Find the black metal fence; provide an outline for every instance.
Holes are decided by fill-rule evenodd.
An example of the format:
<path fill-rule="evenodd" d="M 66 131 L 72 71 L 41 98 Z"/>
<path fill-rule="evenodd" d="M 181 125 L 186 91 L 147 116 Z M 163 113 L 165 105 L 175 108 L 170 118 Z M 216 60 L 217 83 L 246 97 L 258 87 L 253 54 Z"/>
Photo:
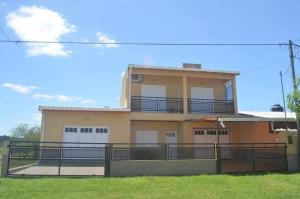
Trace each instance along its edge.
<path fill-rule="evenodd" d="M 234 108 L 233 101 L 231 100 L 221 100 L 203 99 L 199 99 L 189 98 L 188 101 L 188 111 L 191 113 L 212 113 L 229 114 L 233 114 L 234 112 Z"/>
<path fill-rule="evenodd" d="M 137 96 L 132 96 L 131 101 L 131 110 L 137 112 L 159 112 L 178 113 L 182 113 L 183 111 L 183 99 L 181 98 L 160 97 L 155 97 Z"/>
<path fill-rule="evenodd" d="M 83 176 L 87 175 L 98 176 L 110 176 L 110 165 L 111 161 L 135 160 L 167 160 L 165 161 L 180 160 L 211 159 L 217 160 L 218 173 L 242 172 L 265 171 L 283 171 L 287 170 L 287 145 L 283 143 L 277 144 L 273 143 L 259 144 L 239 144 L 189 143 L 162 143 L 157 144 L 149 143 L 137 144 L 115 143 L 111 144 L 103 143 L 87 143 L 65 142 L 38 142 L 16 141 L 11 141 L 9 146 L 7 171 L 7 175 L 46 175 Z"/>
<path fill-rule="evenodd" d="M 205 144 L 193 144 L 195 143 L 189 144 L 151 144 L 153 143 L 145 144 L 126 144 L 121 143 L 117 144 L 111 144 L 111 160 L 171 160 L 194 159 L 215 159 L 215 143 Z"/>
<path fill-rule="evenodd" d="M 56 176 L 58 175 L 83 176 L 87 175 L 100 176 L 106 175 L 109 164 L 108 144 L 102 143 L 87 143 L 65 142 L 39 142 L 17 141 L 11 141 L 9 148 L 9 156 L 7 170 L 7 175 L 52 175 Z"/>
<path fill-rule="evenodd" d="M 217 151 L 218 169 L 220 173 L 240 172 L 271 171 L 285 171 L 288 169 L 287 160 L 287 148 L 286 144 L 282 143 L 278 144 L 272 143 L 262 143 L 258 144 L 217 144 Z"/>

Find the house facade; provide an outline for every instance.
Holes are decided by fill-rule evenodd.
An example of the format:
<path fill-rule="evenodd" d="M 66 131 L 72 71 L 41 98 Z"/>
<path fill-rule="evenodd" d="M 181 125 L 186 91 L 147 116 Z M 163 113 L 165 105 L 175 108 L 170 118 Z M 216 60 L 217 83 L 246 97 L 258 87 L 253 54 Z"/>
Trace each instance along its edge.
<path fill-rule="evenodd" d="M 236 76 L 240 73 L 229 71 L 205 70 L 198 64 L 183 64 L 182 68 L 172 67 L 158 67 L 138 65 L 129 65 L 123 77 L 120 101 L 120 108 L 94 108 L 72 107 L 58 107 L 40 106 L 39 109 L 42 113 L 42 136 L 41 141 L 48 142 L 77 142 L 100 143 L 133 143 L 144 144 L 167 143 L 222 143 L 226 144 L 235 143 L 288 143 L 288 152 L 292 158 L 296 169 L 297 140 L 295 134 L 291 131 L 287 133 L 278 133 L 287 129 L 275 130 L 273 124 L 280 122 L 295 122 L 295 118 L 292 114 L 285 118 L 282 113 L 271 113 L 262 116 L 256 113 L 239 112 L 237 104 Z"/>

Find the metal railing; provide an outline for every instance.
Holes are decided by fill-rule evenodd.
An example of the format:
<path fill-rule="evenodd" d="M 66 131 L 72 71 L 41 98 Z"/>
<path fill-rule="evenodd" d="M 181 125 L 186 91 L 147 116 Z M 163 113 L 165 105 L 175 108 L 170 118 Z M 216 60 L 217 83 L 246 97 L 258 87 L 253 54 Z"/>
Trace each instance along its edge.
<path fill-rule="evenodd" d="M 98 176 L 104 176 L 109 169 L 109 156 L 108 152 L 109 144 L 105 143 L 89 143 L 67 142 L 41 142 L 19 141 L 11 141 L 9 146 L 9 156 L 7 170 L 7 175 L 53 175 L 55 176 L 60 175 L 83 176 L 89 175 Z"/>
<path fill-rule="evenodd" d="M 121 143 L 117 144 L 111 144 L 111 160 L 172 160 L 195 159 L 215 159 L 215 144 L 211 143 L 205 144 L 186 143 L 176 144 L 168 144 L 164 143 L 154 144 L 153 143 L 149 144 L 145 143 L 141 144 L 126 144 Z"/>
<path fill-rule="evenodd" d="M 209 113 L 228 114 L 233 114 L 234 112 L 234 105 L 232 100 L 223 100 L 205 99 L 201 99 L 189 98 L 188 101 L 188 112 L 191 113 Z"/>
<path fill-rule="evenodd" d="M 219 172 L 223 173 L 230 172 L 240 172 L 263 171 L 283 171 L 287 170 L 287 145 L 284 143 L 255 143 L 251 144 L 247 143 L 243 144 L 235 143 L 229 144 L 217 144 L 217 159 L 219 163 L 218 166 Z"/>
<path fill-rule="evenodd" d="M 137 96 L 132 96 L 131 101 L 131 110 L 137 112 L 158 112 L 177 113 L 182 113 L 183 111 L 183 99 L 181 98 L 161 97 L 157 97 Z"/>

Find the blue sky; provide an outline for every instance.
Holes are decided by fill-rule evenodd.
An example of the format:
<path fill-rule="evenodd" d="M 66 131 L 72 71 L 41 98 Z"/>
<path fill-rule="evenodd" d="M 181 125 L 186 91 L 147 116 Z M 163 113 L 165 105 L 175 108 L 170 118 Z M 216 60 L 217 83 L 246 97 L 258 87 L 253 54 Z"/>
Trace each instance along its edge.
<path fill-rule="evenodd" d="M 279 70 L 285 72 L 284 80 L 286 93 L 291 91 L 288 51 L 287 47 L 232 47 L 142 46 L 125 46 L 119 45 L 101 46 L 57 45 L 39 46 L 20 44 L 6 44 L 0 43 L 0 50 L 1 63 L 0 68 L 0 135 L 7 134 L 14 125 L 21 122 L 39 124 L 39 114 L 37 109 L 39 105 L 110 107 L 118 107 L 121 81 L 121 74 L 129 64 L 146 64 L 168 66 L 181 66 L 182 62 L 195 63 L 201 63 L 205 69 L 215 69 L 241 71 L 241 75 L 237 79 L 238 102 L 239 110 L 246 110 L 269 111 L 271 104 L 282 103 L 279 74 Z M 241 1 L 240 0 L 172 1 L 153 0 L 149 1 L 127 0 L 103 1 L 99 0 L 91 1 L 63 1 L 59 0 L 43 1 L 6 1 L 0 0 L 0 24 L 9 39 L 72 41 L 150 42 L 199 43 L 280 43 L 300 39 L 299 12 L 300 1 L 263 0 Z M 0 33 L 0 39 L 6 39 L 4 35 Z M 299 60 L 296 60 L 296 69 L 299 65 Z"/>

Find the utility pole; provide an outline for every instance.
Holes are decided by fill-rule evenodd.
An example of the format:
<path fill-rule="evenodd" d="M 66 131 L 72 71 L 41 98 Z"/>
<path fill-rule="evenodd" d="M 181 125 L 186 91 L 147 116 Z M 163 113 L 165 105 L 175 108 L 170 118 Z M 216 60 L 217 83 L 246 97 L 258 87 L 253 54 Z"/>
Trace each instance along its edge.
<path fill-rule="evenodd" d="M 289 46 L 290 62 L 292 74 L 293 88 L 295 92 L 297 89 L 297 85 L 295 72 L 294 61 L 293 45 L 293 43 L 290 39 L 289 42 Z"/>
<path fill-rule="evenodd" d="M 289 42 L 289 47 L 290 63 L 292 73 L 293 89 L 294 92 L 297 91 L 298 87 L 296 77 L 295 71 L 294 60 L 293 45 L 294 45 L 292 41 L 290 39 Z M 300 134 L 300 121 L 297 113 L 296 112 L 297 129 L 298 146 L 298 168 L 300 171 Z"/>

